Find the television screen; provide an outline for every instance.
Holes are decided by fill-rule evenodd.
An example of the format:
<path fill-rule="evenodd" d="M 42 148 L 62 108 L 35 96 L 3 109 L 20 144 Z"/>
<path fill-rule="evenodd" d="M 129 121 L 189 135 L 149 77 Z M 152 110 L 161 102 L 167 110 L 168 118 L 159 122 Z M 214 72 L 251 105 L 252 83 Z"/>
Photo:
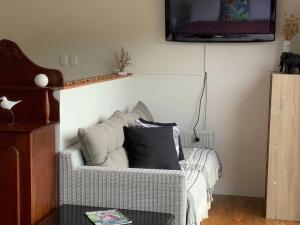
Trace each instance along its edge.
<path fill-rule="evenodd" d="M 275 38 L 275 34 L 276 0 L 166 0 L 166 40 L 173 41 L 200 42 L 240 42 L 263 41 L 273 41 Z"/>

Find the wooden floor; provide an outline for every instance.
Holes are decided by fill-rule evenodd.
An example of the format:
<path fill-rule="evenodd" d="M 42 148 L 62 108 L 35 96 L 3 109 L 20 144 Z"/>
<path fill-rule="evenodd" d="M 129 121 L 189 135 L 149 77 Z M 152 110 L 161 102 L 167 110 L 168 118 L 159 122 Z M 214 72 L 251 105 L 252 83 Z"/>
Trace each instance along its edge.
<path fill-rule="evenodd" d="M 264 199 L 258 198 L 241 197 L 233 196 L 226 196 L 216 195 L 211 209 L 209 213 L 209 218 L 204 221 L 202 225 L 300 225 L 300 222 L 293 222 L 285 221 L 271 220 L 265 219 L 265 203 Z"/>

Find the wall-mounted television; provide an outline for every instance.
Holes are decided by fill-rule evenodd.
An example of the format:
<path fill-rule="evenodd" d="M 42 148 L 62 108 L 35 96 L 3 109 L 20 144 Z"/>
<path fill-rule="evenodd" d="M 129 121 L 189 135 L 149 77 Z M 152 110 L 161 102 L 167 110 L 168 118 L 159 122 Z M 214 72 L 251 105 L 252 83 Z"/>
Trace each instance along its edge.
<path fill-rule="evenodd" d="M 275 41 L 276 14 L 276 0 L 165 0 L 165 16 L 166 40 L 170 41 L 187 42 L 252 42 Z"/>

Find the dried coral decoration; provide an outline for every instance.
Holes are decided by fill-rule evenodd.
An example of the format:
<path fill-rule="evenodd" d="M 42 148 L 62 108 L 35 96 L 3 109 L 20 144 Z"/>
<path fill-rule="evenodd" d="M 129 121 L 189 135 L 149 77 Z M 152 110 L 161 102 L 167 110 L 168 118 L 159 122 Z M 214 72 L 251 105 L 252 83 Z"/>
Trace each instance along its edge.
<path fill-rule="evenodd" d="M 299 34 L 299 23 L 300 19 L 293 14 L 289 16 L 285 15 L 285 20 L 282 32 L 281 33 L 285 41 L 290 41 L 295 37 L 298 32 Z"/>
<path fill-rule="evenodd" d="M 115 61 L 116 69 L 117 69 L 119 74 L 122 75 L 126 75 L 125 68 L 131 64 L 131 58 L 129 54 L 125 49 L 124 46 L 121 50 L 120 54 L 115 53 Z"/>

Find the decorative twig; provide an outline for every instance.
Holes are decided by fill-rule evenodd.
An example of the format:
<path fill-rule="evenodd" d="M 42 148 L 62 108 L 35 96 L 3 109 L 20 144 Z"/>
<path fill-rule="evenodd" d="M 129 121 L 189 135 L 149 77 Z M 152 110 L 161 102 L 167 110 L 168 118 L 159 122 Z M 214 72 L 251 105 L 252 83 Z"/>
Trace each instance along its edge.
<path fill-rule="evenodd" d="M 126 67 L 130 65 L 131 63 L 131 58 L 129 54 L 125 49 L 123 46 L 119 55 L 116 52 L 115 57 L 115 61 L 116 67 L 118 70 L 118 72 L 124 72 Z"/>

